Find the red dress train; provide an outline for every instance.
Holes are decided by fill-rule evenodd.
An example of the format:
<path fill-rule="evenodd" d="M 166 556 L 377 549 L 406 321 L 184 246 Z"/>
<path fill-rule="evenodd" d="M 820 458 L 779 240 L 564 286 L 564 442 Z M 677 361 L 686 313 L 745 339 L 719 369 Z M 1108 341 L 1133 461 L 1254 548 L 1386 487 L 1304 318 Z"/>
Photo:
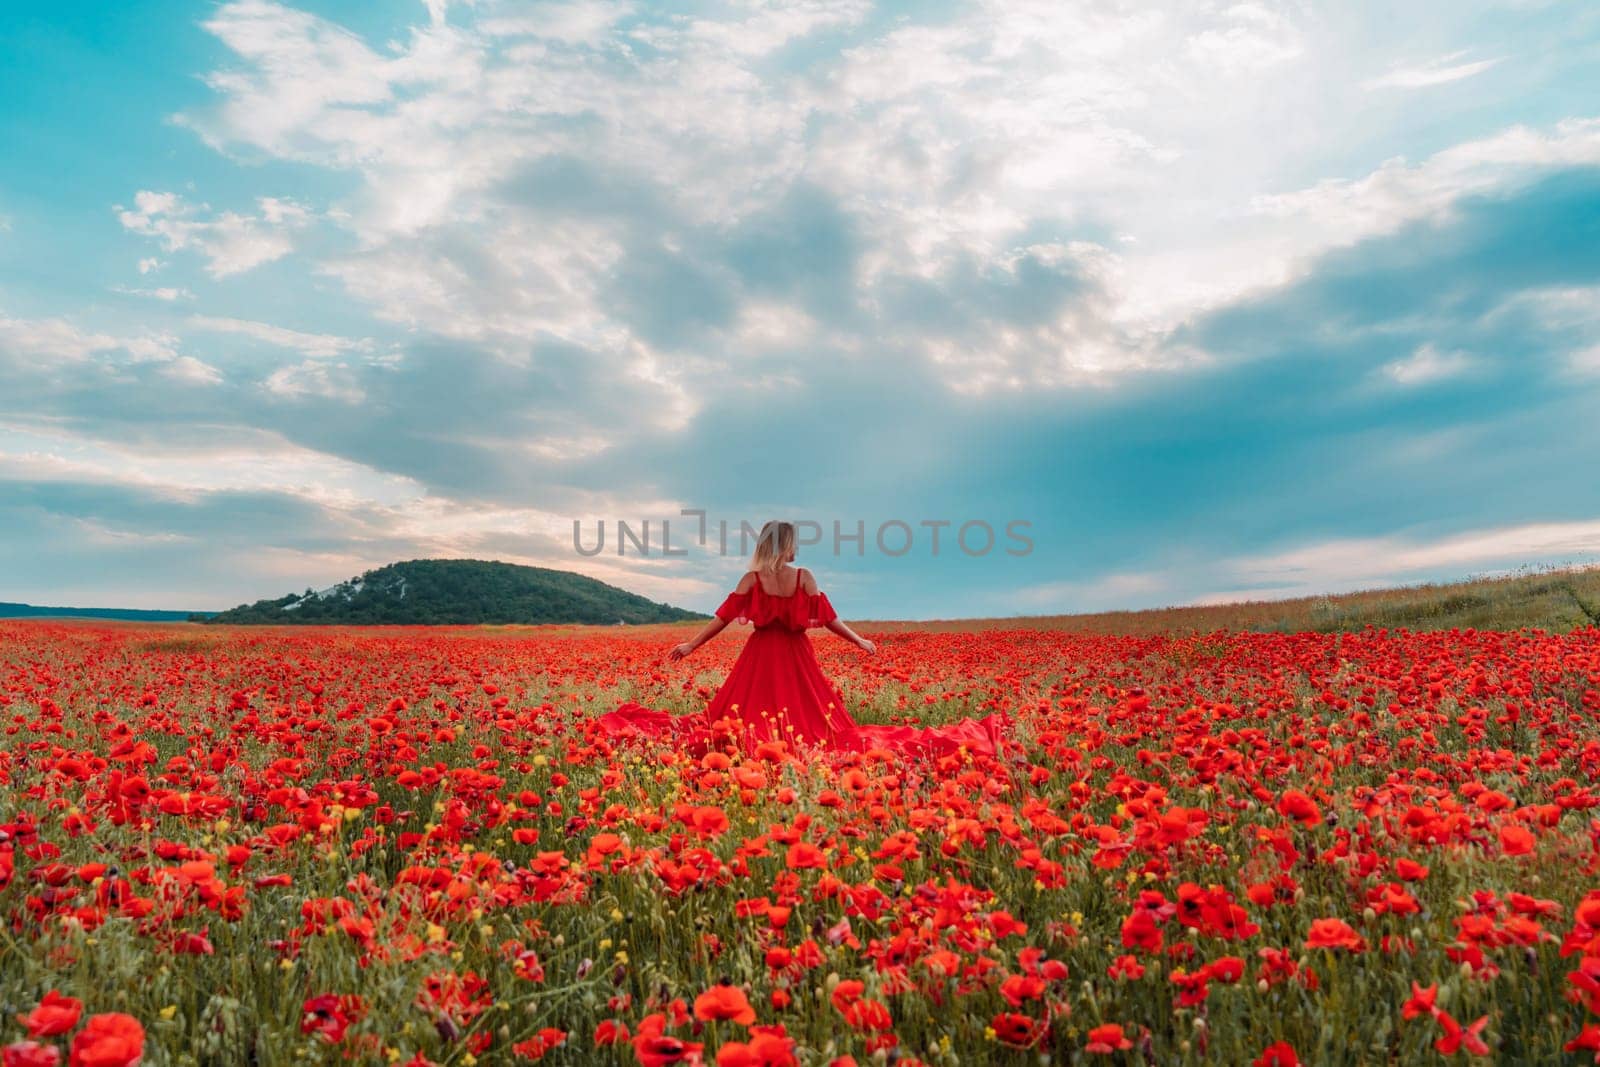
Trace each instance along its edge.
<path fill-rule="evenodd" d="M 767 742 L 782 741 L 790 754 L 813 750 L 866 751 L 877 747 L 903 754 L 945 754 L 961 750 L 997 756 L 1006 719 L 1000 714 L 927 728 L 858 724 L 847 712 L 842 697 L 821 670 L 805 629 L 824 626 L 838 617 L 824 593 L 806 594 L 802 580 L 787 598 L 766 593 L 758 578 L 748 593 L 732 592 L 714 614 L 725 621 L 749 620 L 755 627 L 727 678 L 703 713 L 678 716 L 629 703 L 597 720 L 601 731 L 616 736 L 680 737 L 687 742 L 722 720 L 738 723 L 744 749 L 752 752 Z"/>

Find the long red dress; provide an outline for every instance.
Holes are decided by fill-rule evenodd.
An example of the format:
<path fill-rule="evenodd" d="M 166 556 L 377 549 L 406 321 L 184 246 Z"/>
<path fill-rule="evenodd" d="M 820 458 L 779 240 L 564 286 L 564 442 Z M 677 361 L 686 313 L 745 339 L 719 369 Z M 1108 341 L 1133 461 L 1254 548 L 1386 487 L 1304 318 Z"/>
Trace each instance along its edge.
<path fill-rule="evenodd" d="M 754 630 L 724 683 L 701 715 L 674 716 L 629 702 L 598 720 L 601 731 L 620 736 L 686 737 L 725 720 L 738 723 L 743 748 L 751 752 L 770 742 L 781 742 L 790 754 L 819 749 L 863 751 L 879 747 L 904 754 L 970 752 L 997 755 L 1006 721 L 1002 714 L 935 727 L 858 725 L 846 710 L 843 698 L 821 670 L 805 630 L 826 625 L 838 616 L 824 593 L 806 594 L 802 575 L 792 595 L 777 596 L 767 592 L 757 577 L 748 593 L 732 592 L 715 613 L 720 620 L 752 622 Z"/>

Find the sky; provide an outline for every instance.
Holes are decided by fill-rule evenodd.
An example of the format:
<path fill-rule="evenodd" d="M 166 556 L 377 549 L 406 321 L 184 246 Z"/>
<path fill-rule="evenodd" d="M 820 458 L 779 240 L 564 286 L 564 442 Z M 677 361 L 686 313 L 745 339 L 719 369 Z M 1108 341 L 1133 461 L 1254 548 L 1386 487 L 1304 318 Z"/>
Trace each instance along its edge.
<path fill-rule="evenodd" d="M 1531 2 L 1293 3 L 792 0 L 666 5 L 618 0 L 338 3 L 11 0 L 0 9 L 0 599 L 46 604 L 211 609 L 334 583 L 396 559 L 469 556 L 573 569 L 688 608 L 711 609 L 743 571 L 736 530 L 775 517 L 815 522 L 823 538 L 800 553 L 846 616 L 916 618 L 1047 613 L 1301 595 L 1600 559 L 1600 4 Z M 652 553 L 616 552 L 617 521 L 652 525 Z M 662 520 L 685 555 L 660 554 Z"/>

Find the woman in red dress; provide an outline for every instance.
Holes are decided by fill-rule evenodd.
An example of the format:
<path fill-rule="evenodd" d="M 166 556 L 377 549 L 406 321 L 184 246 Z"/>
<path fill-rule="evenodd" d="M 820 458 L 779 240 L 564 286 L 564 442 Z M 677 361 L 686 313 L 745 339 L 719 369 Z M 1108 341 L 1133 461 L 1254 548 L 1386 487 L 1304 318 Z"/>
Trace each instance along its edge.
<path fill-rule="evenodd" d="M 735 620 L 752 622 L 754 630 L 728 676 L 708 706 L 700 723 L 684 722 L 664 713 L 629 704 L 599 719 L 607 732 L 663 735 L 681 727 L 736 721 L 746 751 L 780 741 L 788 753 L 820 748 L 857 751 L 878 747 L 904 752 L 952 752 L 963 749 L 995 755 L 1005 717 L 996 715 L 934 728 L 858 725 L 846 710 L 842 697 L 822 672 L 805 630 L 823 626 L 871 655 L 876 646 L 842 622 L 808 570 L 795 567 L 796 527 L 788 522 L 768 522 L 761 531 L 751 567 L 698 635 L 669 652 L 669 660 L 684 659 Z"/>

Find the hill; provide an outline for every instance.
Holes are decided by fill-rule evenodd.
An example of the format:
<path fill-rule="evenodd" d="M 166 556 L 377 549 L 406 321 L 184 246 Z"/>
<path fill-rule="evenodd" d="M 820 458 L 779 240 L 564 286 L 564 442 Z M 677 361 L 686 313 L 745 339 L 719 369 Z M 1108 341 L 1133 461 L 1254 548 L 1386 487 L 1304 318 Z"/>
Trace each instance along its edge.
<path fill-rule="evenodd" d="M 406 625 L 580 623 L 601 625 L 655 623 L 702 619 L 706 616 L 658 603 L 591 578 L 566 571 L 479 560 L 415 560 L 387 565 L 329 588 L 243 605 L 197 621 L 240 624 L 402 624 Z"/>
<path fill-rule="evenodd" d="M 206 617 L 211 613 L 204 613 L 154 609 L 87 608 L 42 606 L 10 602 L 0 602 L 0 618 L 94 618 L 136 621 L 186 621 Z"/>
<path fill-rule="evenodd" d="M 1600 623 L 1600 568 L 1543 569 L 1508 577 L 1479 578 L 1450 583 L 1427 584 L 1271 601 L 1267 600 L 1086 614 L 1018 618 L 872 623 L 871 628 L 882 630 L 932 629 L 954 631 L 1005 628 L 1054 629 L 1093 633 L 1134 635 L 1228 630 L 1266 632 L 1351 632 L 1368 626 L 1417 630 L 1478 629 L 1507 630 L 1534 628 L 1560 633 Z"/>

